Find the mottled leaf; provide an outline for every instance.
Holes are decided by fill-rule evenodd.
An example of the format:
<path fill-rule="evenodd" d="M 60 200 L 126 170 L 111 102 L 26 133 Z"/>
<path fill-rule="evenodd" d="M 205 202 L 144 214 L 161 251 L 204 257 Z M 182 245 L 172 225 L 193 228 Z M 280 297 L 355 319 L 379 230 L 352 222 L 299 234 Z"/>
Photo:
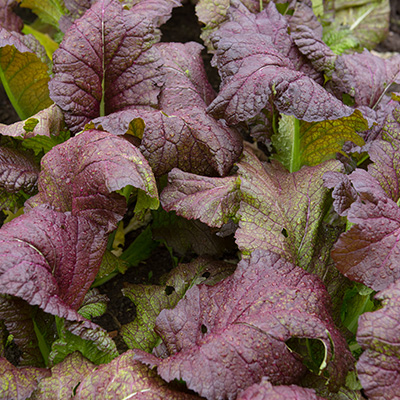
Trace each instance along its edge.
<path fill-rule="evenodd" d="M 272 136 L 271 140 L 276 151 L 273 157 L 282 162 L 285 167 L 291 172 L 295 172 L 305 165 L 313 166 L 321 163 L 329 159 L 335 159 L 337 153 L 346 154 L 342 149 L 345 142 L 349 141 L 359 146 L 366 144 L 358 132 L 368 130 L 368 123 L 357 109 L 352 115 L 334 120 L 327 120 L 311 123 L 303 121 L 299 121 L 292 116 L 283 115 L 279 124 L 279 132 Z"/>
<path fill-rule="evenodd" d="M 25 400 L 29 398 L 37 387 L 39 381 L 50 374 L 48 370 L 41 368 L 29 367 L 17 368 L 4 358 L 0 358 L 0 373 L 1 377 L 0 382 L 0 398 L 7 400 Z"/>
<path fill-rule="evenodd" d="M 175 210 L 179 215 L 189 219 L 198 219 L 209 226 L 221 228 L 223 224 L 228 222 L 230 218 L 234 218 L 239 207 L 240 197 L 239 189 L 240 183 L 238 176 L 230 176 L 222 178 L 212 178 L 183 172 L 177 169 L 173 169 L 168 175 L 168 185 L 163 191 L 160 197 L 163 207 L 167 211 Z"/>
<path fill-rule="evenodd" d="M 36 190 L 38 177 L 40 170 L 34 159 L 17 150 L 0 146 L 0 191 L 5 191 L 9 193 L 17 193 L 21 190 L 27 193 L 31 194 Z"/>
<path fill-rule="evenodd" d="M 358 375 L 368 399 L 375 400 L 394 400 L 398 398 L 400 386 L 400 356 L 399 349 L 400 345 L 399 326 L 400 285 L 398 281 L 386 289 L 378 294 L 376 298 L 382 301 L 383 308 L 371 313 L 366 313 L 361 316 L 359 322 L 359 328 L 357 334 L 357 341 L 365 351 L 361 356 L 357 364 Z"/>
<path fill-rule="evenodd" d="M 154 36 L 154 27 L 151 20 L 127 10 L 117 0 L 99 0 L 88 11 L 71 26 L 53 57 L 53 76 L 49 84 L 51 97 L 64 112 L 67 125 L 75 133 L 82 129 L 91 119 L 117 111 L 130 106 L 157 105 L 157 99 L 163 79 L 160 69 L 162 62 L 157 50 L 151 47 L 156 38 Z"/>
<path fill-rule="evenodd" d="M 213 287 L 203 285 L 192 287 L 173 310 L 162 310 L 156 321 L 156 330 L 161 336 L 171 357 L 161 359 L 138 350 L 138 359 L 151 365 L 156 365 L 158 373 L 166 380 L 183 379 L 188 387 L 208 399 L 233 399 L 242 391 L 266 376 L 273 385 L 298 383 L 306 370 L 300 359 L 289 350 L 285 342 L 294 337 L 316 339 L 324 349 L 319 369 L 332 387 L 340 387 L 352 363 L 352 358 L 340 333 L 335 327 L 329 314 L 330 300 L 323 284 L 318 278 L 291 264 L 273 253 L 256 251 L 251 260 L 241 261 L 235 273 Z"/>
<path fill-rule="evenodd" d="M 263 164 L 249 151 L 238 164 L 239 169 L 238 173 L 241 181 L 240 188 L 242 199 L 238 213 L 240 218 L 239 227 L 235 234 L 236 240 L 240 250 L 247 254 L 257 249 L 267 249 L 283 255 L 286 259 L 306 269 L 314 253 L 314 246 L 317 240 L 317 233 L 323 217 L 328 195 L 328 190 L 322 186 L 322 177 L 326 171 L 341 171 L 341 164 L 337 161 L 329 161 L 314 167 L 305 167 L 294 173 L 288 173 L 279 163 Z"/>
<path fill-rule="evenodd" d="M 133 398 L 136 400 L 157 400 L 161 399 L 178 400 L 195 400 L 200 398 L 197 396 L 177 391 L 171 388 L 159 377 L 155 371 L 151 370 L 139 362 L 134 360 L 134 351 L 127 351 L 107 365 L 100 366 L 90 374 L 86 375 L 76 390 L 76 395 L 74 398 L 78 400 L 92 400 L 99 399 L 99 394 L 103 400 L 110 400 L 118 398 L 126 399 Z"/>
<path fill-rule="evenodd" d="M 63 399 L 72 398 L 75 387 L 81 382 L 83 378 L 94 370 L 95 366 L 77 351 L 69 355 L 60 363 L 54 366 L 51 370 L 51 376 L 41 379 L 35 392 L 34 400 Z"/>
<path fill-rule="evenodd" d="M 123 294 L 135 303 L 136 307 L 137 318 L 134 321 L 123 326 L 121 330 L 121 335 L 129 348 L 137 348 L 150 352 L 156 345 L 159 337 L 154 331 L 156 318 L 163 309 L 170 309 L 175 307 L 178 302 L 185 294 L 188 289 L 194 285 L 201 283 L 212 285 L 229 275 L 235 269 L 235 265 L 204 258 L 199 258 L 188 264 L 180 264 L 170 272 L 160 285 L 137 285 L 129 284 L 122 290 Z"/>
<path fill-rule="evenodd" d="M 71 211 L 73 215 L 82 216 L 97 221 L 110 230 L 115 229 L 117 223 L 125 213 L 126 201 L 123 196 L 114 192 L 129 185 L 131 185 L 144 191 L 151 197 L 157 199 L 158 195 L 154 176 L 149 165 L 139 151 L 123 138 L 104 132 L 89 130 L 81 134 L 54 148 L 42 158 L 41 165 L 42 169 L 38 181 L 39 194 L 29 200 L 29 205 L 48 204 L 62 212 Z"/>
<path fill-rule="evenodd" d="M 107 243 L 107 239 L 104 229 L 97 224 L 81 217 L 58 212 L 41 207 L 36 208 L 4 225 L 0 231 L 0 292 L 20 297 L 32 305 L 37 305 L 48 313 L 69 319 L 79 318 L 74 310 L 78 308 L 96 275 Z"/>
<path fill-rule="evenodd" d="M 24 120 L 28 118 L 51 105 L 52 101 L 49 96 L 48 83 L 50 79 L 48 72 L 48 66 L 45 62 L 46 57 L 44 47 L 41 54 L 36 54 L 33 48 L 37 49 L 41 45 L 37 42 L 33 43 L 34 39 L 31 35 L 24 36 L 14 32 L 9 32 L 0 26 L 0 75 L 1 81 L 12 104 L 21 119 Z"/>

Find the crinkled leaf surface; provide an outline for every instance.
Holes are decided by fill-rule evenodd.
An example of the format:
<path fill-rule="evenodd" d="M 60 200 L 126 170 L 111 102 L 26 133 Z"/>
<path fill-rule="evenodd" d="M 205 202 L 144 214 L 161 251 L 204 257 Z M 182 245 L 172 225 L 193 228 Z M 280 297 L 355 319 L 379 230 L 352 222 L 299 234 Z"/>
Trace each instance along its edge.
<path fill-rule="evenodd" d="M 13 365 L 5 358 L 0 358 L 0 397 L 5 400 L 24 400 L 29 398 L 37 387 L 39 381 L 43 378 L 50 375 L 49 371 L 42 368 L 28 367 L 18 368 Z"/>
<path fill-rule="evenodd" d="M 0 124 L 0 134 L 5 136 L 20 137 L 25 139 L 40 135 L 45 136 L 58 135 L 63 126 L 63 120 L 64 120 L 62 112 L 59 107 L 53 104 L 49 107 L 40 111 L 32 117 L 22 121 L 9 125 Z"/>
<path fill-rule="evenodd" d="M 80 18 L 69 29 L 53 58 L 53 77 L 49 84 L 51 97 L 64 112 L 67 125 L 74 132 L 81 130 L 87 122 L 94 118 L 111 113 L 130 106 L 157 105 L 157 99 L 163 79 L 161 69 L 162 62 L 158 51 L 151 47 L 155 39 L 153 22 L 141 14 L 132 12 L 123 8 L 118 0 L 99 0 Z"/>
<path fill-rule="evenodd" d="M 134 398 L 136 400 L 157 400 L 161 399 L 178 400 L 195 400 L 200 398 L 197 396 L 180 392 L 168 387 L 168 386 L 157 374 L 154 370 L 151 370 L 138 361 L 134 360 L 134 352 L 129 350 L 110 363 L 99 367 L 94 371 L 84 377 L 77 389 L 75 399 L 80 400 L 94 400 L 100 397 L 105 400 Z"/>
<path fill-rule="evenodd" d="M 279 386 L 273 386 L 267 379 L 263 378 L 262 383 L 253 385 L 240 394 L 237 398 L 237 400 L 288 400 L 323 400 L 322 398 L 316 395 L 314 390 L 300 387 L 295 385 Z"/>
<path fill-rule="evenodd" d="M 13 335 L 13 339 L 20 352 L 19 361 L 19 366 L 44 366 L 43 359 L 39 349 L 38 340 L 34 328 L 33 318 L 35 318 L 36 311 L 26 302 L 19 298 L 2 294 L 0 297 L 0 319 L 4 324 L 9 334 Z"/>
<path fill-rule="evenodd" d="M 400 247 L 398 240 L 400 229 L 400 209 L 396 203 L 399 198 L 399 172 L 398 157 L 399 141 L 397 131 L 392 131 L 391 141 L 374 141 L 371 145 L 369 151 L 371 159 L 374 163 L 368 166 L 368 171 L 356 169 L 349 177 L 338 177 L 335 187 L 335 200 L 341 209 L 343 216 L 347 212 L 347 219 L 355 225 L 349 230 L 341 235 L 333 250 L 332 255 L 338 269 L 349 278 L 376 290 L 381 290 L 400 278 L 400 271 L 398 267 L 400 252 Z M 351 201 L 353 201 L 349 208 L 343 210 L 343 205 L 348 208 Z M 349 186 L 350 182 L 354 189 Z"/>
<path fill-rule="evenodd" d="M 240 195 L 239 189 L 240 185 L 240 179 L 236 176 L 230 176 L 218 179 L 187 173 L 174 168 L 168 175 L 168 185 L 163 191 L 160 197 L 163 207 L 167 211 L 176 210 L 179 215 L 189 219 L 198 219 L 209 226 L 220 228 L 223 224 L 228 222 L 229 218 L 234 218 L 239 207 Z"/>
<path fill-rule="evenodd" d="M 359 320 L 359 328 L 357 334 L 357 341 L 365 351 L 361 356 L 357 364 L 358 375 L 366 395 L 372 400 L 394 400 L 398 398 L 400 387 L 400 355 L 399 351 L 400 345 L 399 325 L 400 325 L 399 315 L 400 309 L 400 284 L 398 280 L 376 296 L 377 300 L 382 300 L 383 308 L 371 313 L 366 313 L 361 316 Z"/>
<path fill-rule="evenodd" d="M 154 331 L 156 318 L 163 309 L 172 309 L 184 295 L 188 289 L 194 285 L 201 283 L 211 285 L 216 283 L 230 274 L 235 269 L 234 265 L 223 262 L 214 261 L 204 258 L 200 258 L 188 264 L 180 264 L 170 272 L 162 285 L 136 285 L 130 284 L 123 289 L 123 294 L 135 303 L 137 312 L 137 318 L 132 322 L 123 326 L 121 332 L 122 335 L 129 348 L 137 348 L 146 351 L 151 351 L 154 347 L 159 337 Z"/>
<path fill-rule="evenodd" d="M 306 371 L 302 362 L 289 351 L 285 342 L 292 337 L 318 339 L 324 346 L 324 361 L 320 366 L 321 372 L 333 387 L 340 387 L 352 362 L 352 358 L 341 335 L 334 325 L 329 313 L 330 301 L 323 283 L 316 277 L 284 260 L 277 253 L 256 251 L 251 260 L 240 261 L 235 273 L 215 286 L 200 285 L 191 288 L 173 310 L 162 310 L 156 321 L 156 330 L 161 336 L 171 356 L 162 360 L 140 350 L 137 357 L 144 362 L 157 366 L 158 373 L 166 380 L 183 379 L 189 388 L 209 399 L 234 399 L 239 392 L 260 381 L 264 375 L 274 384 L 290 384 L 298 382 Z"/>
<path fill-rule="evenodd" d="M 82 216 L 96 221 L 111 230 L 115 229 L 117 223 L 125 213 L 126 201 L 124 197 L 114 192 L 127 186 L 131 185 L 142 190 L 151 197 L 158 199 L 158 194 L 154 176 L 149 165 L 138 149 L 123 138 L 104 132 L 90 130 L 82 133 L 57 146 L 44 156 L 41 163 L 42 168 L 38 182 L 39 194 L 29 200 L 29 205 L 49 204 L 57 210 L 62 212 L 71 211 L 73 215 Z"/>
<path fill-rule="evenodd" d="M 95 365 L 82 356 L 79 352 L 75 352 L 66 357 L 62 362 L 54 366 L 51 370 L 51 376 L 45 377 L 39 382 L 37 390 L 35 392 L 35 400 L 60 399 L 72 398 L 74 388 L 81 382 L 83 378 L 94 370 Z"/>
<path fill-rule="evenodd" d="M 396 55 L 389 59 L 384 59 L 375 55 L 371 54 L 368 50 L 364 50 L 363 53 L 345 54 L 339 57 L 336 61 L 330 84 L 337 96 L 340 96 L 344 93 L 353 97 L 355 106 L 367 106 L 374 109 L 384 93 L 392 83 L 400 81 L 400 55 Z"/>
<path fill-rule="evenodd" d="M 17 193 L 21 190 L 27 193 L 32 193 L 35 191 L 40 170 L 34 159 L 18 150 L 4 147 L 0 147 L 0 191 L 5 191 L 9 193 Z"/>
<path fill-rule="evenodd" d="M 69 319 L 79 319 L 75 311 L 83 301 L 84 297 L 96 275 L 107 243 L 107 239 L 104 229 L 99 225 L 84 218 L 54 211 L 41 207 L 36 208 L 4 225 L 0 231 L 0 255 L 1 259 L 0 276 L 0 292 L 22 298 L 32 305 L 37 305 L 48 313 Z"/>
<path fill-rule="evenodd" d="M 309 122 L 340 118 L 351 114 L 352 110 L 325 90 L 316 80 L 309 76 L 313 68 L 304 69 L 302 58 L 299 52 L 291 60 L 292 43 L 287 33 L 287 27 L 282 26 L 280 30 L 273 30 L 275 24 L 269 19 L 268 11 L 276 6 L 271 2 L 268 9 L 256 15 L 242 12 L 232 13 L 233 21 L 223 25 L 215 35 L 214 39 L 217 51 L 213 61 L 217 67 L 222 78 L 222 86 L 217 98 L 209 105 L 209 110 L 214 116 L 225 117 L 228 123 L 236 124 L 256 116 L 271 100 L 277 109 L 281 112 Z M 280 33 L 279 39 L 284 38 L 275 46 L 273 35 Z"/>
<path fill-rule="evenodd" d="M 30 35 L 21 35 L 15 32 L 9 32 L 0 26 L 0 75 L 1 81 L 12 104 L 21 119 L 24 120 L 28 118 L 51 105 L 52 101 L 49 96 L 48 84 L 50 79 L 48 72 L 47 58 L 43 47 Z"/>
<path fill-rule="evenodd" d="M 323 217 L 328 191 L 322 184 L 322 177 L 326 171 L 341 171 L 341 163 L 332 160 L 313 167 L 305 167 L 294 173 L 288 173 L 279 163 L 262 164 L 253 153 L 247 152 L 238 164 L 239 169 L 238 173 L 241 181 L 240 188 L 242 195 L 239 212 L 240 222 L 235 237 L 240 250 L 248 254 L 257 249 L 263 249 L 270 250 L 282 255 L 293 263 L 306 269 L 314 253 L 314 245 L 317 240 L 317 233 Z"/>
<path fill-rule="evenodd" d="M 93 120 L 94 125 L 116 134 L 124 134 L 128 132 L 132 122 L 139 118 L 144 121 L 143 137 L 140 148 L 156 175 L 161 175 L 176 167 L 186 171 L 203 175 L 226 175 L 242 151 L 242 140 L 238 132 L 226 126 L 225 122 L 216 120 L 206 113 L 206 107 L 214 97 L 214 93 L 207 80 L 200 56 L 201 46 L 196 43 L 190 42 L 185 44 L 175 43 L 161 43 L 154 46 L 162 54 L 165 64 L 163 70 L 165 74 L 165 82 L 159 98 L 159 109 L 149 107 L 143 108 L 132 108 Z"/>
<path fill-rule="evenodd" d="M 13 8 L 16 6 L 17 2 L 16 0 L 0 0 L 0 26 L 1 26 L 10 31 L 15 31 L 20 32 L 23 26 L 23 21 L 18 15 L 13 12 Z"/>

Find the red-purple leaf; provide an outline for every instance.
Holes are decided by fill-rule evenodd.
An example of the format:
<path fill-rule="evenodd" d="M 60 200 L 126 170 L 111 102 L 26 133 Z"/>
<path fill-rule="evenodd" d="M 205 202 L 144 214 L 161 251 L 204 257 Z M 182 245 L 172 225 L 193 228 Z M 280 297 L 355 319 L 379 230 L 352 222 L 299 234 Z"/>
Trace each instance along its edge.
<path fill-rule="evenodd" d="M 17 150 L 0 146 L 0 190 L 4 190 L 9 193 L 17 193 L 21 190 L 27 193 L 32 193 L 35 191 L 40 170 L 34 159 Z"/>
<path fill-rule="evenodd" d="M 64 112 L 67 125 L 74 132 L 81 130 L 87 122 L 96 117 L 114 112 L 130 106 L 148 105 L 153 106 L 157 105 L 157 98 L 163 81 L 161 67 L 162 63 L 158 51 L 151 47 L 155 39 L 153 22 L 141 15 L 124 9 L 118 0 L 99 0 L 79 19 L 68 30 L 58 50 L 54 52 L 53 65 L 54 75 L 49 84 L 51 98 L 59 105 Z M 104 104 L 104 111 L 100 108 Z"/>
<path fill-rule="evenodd" d="M 322 343 L 324 348 L 324 363 L 319 366 L 332 388 L 341 386 L 352 363 L 352 357 L 347 349 L 345 341 L 334 325 L 330 313 L 330 299 L 323 284 L 319 279 L 270 252 L 255 251 L 251 260 L 241 261 L 235 273 L 213 287 L 202 285 L 193 287 L 173 310 L 163 310 L 156 321 L 156 330 L 161 336 L 171 357 L 163 359 L 138 351 L 138 358 L 145 363 L 157 366 L 158 373 L 166 380 L 183 379 L 189 388 L 209 399 L 233 399 L 242 391 L 266 376 L 272 384 L 290 384 L 298 382 L 306 371 L 305 366 L 288 348 L 285 342 L 291 338 L 316 339 Z"/>
<path fill-rule="evenodd" d="M 250 387 L 243 392 L 238 396 L 236 400 L 324 400 L 324 399 L 316 395 L 314 390 L 300 387 L 295 385 L 279 386 L 272 386 L 270 382 L 264 377 L 260 384 L 256 384 Z"/>
<path fill-rule="evenodd" d="M 297 50 L 297 56 L 292 59 L 291 54 L 292 44 L 286 30 L 282 31 L 290 45 L 285 45 L 283 49 L 279 45 L 274 43 L 276 33 L 272 33 L 268 27 L 273 23 L 268 14 L 275 5 L 271 2 L 268 8 L 256 16 L 248 12 L 232 13 L 232 21 L 220 28 L 214 39 L 217 50 L 214 61 L 222 78 L 222 86 L 219 94 L 209 107 L 209 111 L 216 117 L 225 117 L 228 123 L 236 124 L 256 116 L 272 100 L 277 109 L 281 112 L 309 122 L 340 118 L 351 115 L 354 111 L 325 90 L 316 80 L 309 76 L 308 71 L 302 72 L 302 64 L 295 61 L 301 58 Z"/>
<path fill-rule="evenodd" d="M 365 351 L 361 356 L 357 364 L 358 375 L 368 399 L 373 400 L 397 400 L 400 392 L 400 337 L 399 333 L 400 323 L 400 281 L 397 282 L 378 294 L 376 298 L 383 301 L 383 308 L 374 312 L 361 315 L 359 322 L 359 328 L 357 334 L 357 341 Z"/>
<path fill-rule="evenodd" d="M 165 399 L 172 400 L 201 400 L 198 396 L 180 392 L 171 388 L 153 371 L 134 359 L 134 352 L 129 350 L 110 363 L 99 367 L 91 373 L 87 374 L 82 380 L 76 391 L 75 400 L 93 400 L 101 398 L 118 399 L 153 400 Z"/>
<path fill-rule="evenodd" d="M 222 178 L 211 178 L 183 172 L 177 169 L 173 169 L 168 176 L 168 186 L 162 191 L 161 198 L 163 208 L 168 211 L 175 210 L 177 214 L 188 219 L 198 219 L 209 226 L 219 228 L 231 218 L 235 217 L 239 207 L 240 197 L 239 189 L 240 183 L 238 176 L 230 176 Z"/>
<path fill-rule="evenodd" d="M 88 130 L 55 147 L 42 158 L 42 169 L 38 182 L 39 194 L 28 201 L 28 205 L 48 204 L 62 212 L 71 211 L 74 216 L 83 216 L 101 223 L 110 230 L 115 229 L 117 223 L 124 215 L 126 208 L 126 200 L 120 195 L 114 192 L 123 188 L 127 185 L 131 185 L 146 192 L 151 197 L 157 199 L 158 195 L 155 179 L 150 167 L 138 149 L 123 138 L 109 133 L 92 130 Z"/>
<path fill-rule="evenodd" d="M 13 8 L 17 5 L 17 0 L 0 0 L 0 26 L 2 26 L 6 29 L 10 31 L 15 31 L 20 32 L 24 24 L 22 20 L 18 15 L 13 12 Z"/>
<path fill-rule="evenodd" d="M 107 237 L 103 228 L 97 224 L 81 217 L 62 213 L 40 207 L 36 208 L 4 225 L 0 231 L 0 292 L 22 298 L 32 305 L 37 305 L 47 313 L 74 320 L 82 320 L 74 310 L 78 309 L 97 273 L 107 244 Z"/>

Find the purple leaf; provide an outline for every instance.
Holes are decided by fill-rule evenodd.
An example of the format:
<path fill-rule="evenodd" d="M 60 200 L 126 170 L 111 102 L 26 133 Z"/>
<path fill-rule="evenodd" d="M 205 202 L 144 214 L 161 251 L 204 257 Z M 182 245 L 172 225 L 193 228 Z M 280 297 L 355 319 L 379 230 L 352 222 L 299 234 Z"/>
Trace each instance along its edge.
<path fill-rule="evenodd" d="M 96 117 L 114 112 L 130 106 L 157 105 L 157 100 L 163 80 L 161 68 L 162 63 L 158 51 L 151 46 L 156 39 L 154 35 L 154 25 L 150 20 L 123 8 L 118 0 L 99 0 L 79 19 L 71 27 L 65 35 L 59 49 L 55 51 L 53 59 L 53 77 L 49 84 L 51 98 L 59 105 L 64 112 L 67 125 L 75 133 L 82 129 L 87 122 Z M 103 104 L 104 110 L 100 109 Z"/>
<path fill-rule="evenodd" d="M 306 371 L 305 366 L 288 348 L 285 342 L 292 337 L 316 339 L 324 344 L 326 364 L 319 366 L 332 388 L 341 386 L 352 363 L 352 358 L 341 335 L 334 325 L 329 313 L 330 305 L 329 295 L 320 279 L 284 260 L 274 253 L 255 251 L 251 260 L 241 260 L 235 273 L 213 287 L 202 285 L 193 287 L 173 310 L 163 310 L 156 321 L 156 330 L 161 336 L 171 357 L 162 360 L 139 350 L 137 357 L 143 362 L 156 366 L 161 377 L 166 380 L 183 379 L 189 388 L 209 399 L 233 399 L 242 391 L 266 376 L 273 385 L 297 383 Z"/>
<path fill-rule="evenodd" d="M 13 12 L 13 8 L 18 4 L 16 0 L 0 0 L 0 26 L 2 26 L 6 29 L 10 31 L 15 31 L 20 32 L 24 24 L 22 20 L 18 15 Z"/>
<path fill-rule="evenodd" d="M 225 121 L 217 121 L 206 113 L 206 106 L 212 99 L 214 95 L 212 90 L 205 78 L 204 68 L 199 66 L 200 46 L 192 42 L 184 44 L 160 44 L 155 47 L 167 57 L 164 68 L 166 80 L 161 92 L 159 110 L 150 107 L 132 108 L 93 120 L 94 126 L 104 129 L 115 134 L 124 134 L 128 132 L 133 121 L 139 118 L 144 121 L 143 137 L 140 148 L 156 175 L 163 175 L 175 167 L 186 171 L 203 175 L 226 175 L 242 151 L 242 140 L 238 132 L 226 126 Z"/>
<path fill-rule="evenodd" d="M 62 213 L 40 207 L 36 208 L 4 225 L 0 230 L 0 293 L 8 294 L 22 298 L 32 305 L 37 305 L 48 313 L 68 319 L 77 320 L 83 319 L 74 310 L 78 309 L 97 273 L 107 244 L 107 237 L 103 228 L 97 224 L 81 217 Z"/>
<path fill-rule="evenodd" d="M 74 216 L 82 216 L 97 221 L 111 230 L 115 229 L 116 224 L 124 215 L 126 208 L 126 199 L 114 192 L 130 185 L 142 190 L 151 197 L 157 199 L 158 195 L 155 179 L 150 167 L 138 149 L 123 138 L 104 132 L 90 130 L 82 133 L 55 147 L 42 158 L 42 169 L 38 182 L 39 194 L 28 201 L 28 205 L 48 204 L 62 212 L 70 211 Z"/>
<path fill-rule="evenodd" d="M 264 377 L 260 384 L 256 384 L 250 387 L 240 394 L 237 398 L 237 400 L 290 400 L 324 400 L 324 399 L 316 395 L 314 390 L 300 387 L 295 385 L 279 386 L 272 386 L 270 382 Z"/>
<path fill-rule="evenodd" d="M 1 378 L 0 385 L 0 398 L 6 400 L 25 400 L 29 398 L 38 386 L 38 382 L 45 377 L 51 375 L 48 370 L 41 368 L 29 367 L 17 368 L 4 358 L 0 358 L 0 374 Z"/>
<path fill-rule="evenodd" d="M 17 150 L 0 146 L 0 189 L 4 190 L 9 193 L 17 193 L 21 190 L 31 195 L 36 190 L 37 182 L 40 170 L 34 159 Z"/>
<path fill-rule="evenodd" d="M 91 373 L 85 376 L 76 390 L 75 399 L 80 400 L 95 399 L 100 397 L 117 398 L 133 398 L 136 400 L 156 400 L 160 399 L 177 400 L 199 400 L 201 399 L 197 396 L 177 391 L 171 388 L 153 371 L 134 359 L 134 352 L 129 350 L 110 363 L 99 367 Z"/>
<path fill-rule="evenodd" d="M 355 101 L 355 106 L 367 106 L 371 108 L 375 108 L 388 88 L 392 83 L 400 81 L 400 66 L 399 68 L 400 54 L 388 59 L 384 59 L 371 54 L 368 50 L 364 50 L 363 53 L 345 54 L 337 58 L 332 76 L 331 84 L 333 89 L 338 97 L 345 93 L 353 97 Z"/>
<path fill-rule="evenodd" d="M 0 297 L 0 321 L 2 321 L 9 334 L 13 336 L 14 343 L 17 345 L 20 352 L 18 363 L 19 366 L 44 366 L 43 359 L 39 349 L 38 339 L 35 333 L 33 318 L 37 316 L 30 305 L 22 299 L 15 297 L 1 294 Z"/>
<path fill-rule="evenodd" d="M 400 323 L 399 317 L 400 313 L 400 281 L 397 282 L 378 294 L 375 298 L 382 301 L 383 308 L 371 313 L 362 314 L 359 320 L 359 328 L 357 334 L 357 341 L 365 351 L 361 356 L 357 364 L 358 375 L 368 399 L 373 400 L 393 400 L 397 399 L 400 392 L 400 355 L 399 351 L 400 345 L 399 327 Z"/>
<path fill-rule="evenodd" d="M 240 197 L 239 189 L 240 183 L 238 176 L 230 176 L 222 178 L 217 178 L 207 177 L 186 173 L 174 168 L 168 175 L 168 185 L 163 191 L 160 197 L 163 207 L 167 211 L 175 210 L 179 215 L 189 219 L 198 219 L 209 226 L 219 228 L 231 218 L 235 217 L 239 207 Z"/>
<path fill-rule="evenodd" d="M 219 94 L 209 107 L 209 111 L 216 117 L 225 117 L 229 124 L 234 124 L 248 120 L 258 114 L 272 100 L 277 109 L 281 112 L 309 122 L 340 118 L 352 114 L 353 110 L 346 106 L 323 88 L 316 80 L 309 76 L 310 71 L 303 72 L 302 62 L 295 62 L 301 57 L 298 51 L 293 60 L 291 46 L 285 45 L 283 49 L 276 45 L 270 31 L 275 26 L 267 14 L 275 7 L 271 2 L 268 8 L 257 15 L 242 12 L 233 14 L 234 21 L 224 25 L 216 35 L 215 39 L 217 50 L 214 61 L 219 70 L 222 80 L 222 86 Z M 283 34 L 287 36 L 286 41 L 291 41 L 286 30 L 282 30 Z"/>

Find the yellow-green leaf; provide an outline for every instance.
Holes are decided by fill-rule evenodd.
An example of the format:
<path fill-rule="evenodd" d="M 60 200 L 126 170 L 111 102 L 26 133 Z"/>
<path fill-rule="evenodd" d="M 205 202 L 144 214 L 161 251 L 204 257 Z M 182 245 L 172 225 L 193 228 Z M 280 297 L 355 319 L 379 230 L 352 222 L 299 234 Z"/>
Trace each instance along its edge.
<path fill-rule="evenodd" d="M 60 19 L 67 11 L 62 0 L 20 0 L 20 6 L 24 8 L 28 8 L 32 10 L 42 21 L 52 25 L 58 28 L 59 26 L 58 22 Z"/>
<path fill-rule="evenodd" d="M 0 49 L 0 76 L 2 83 L 11 102 L 21 119 L 24 120 L 39 112 L 41 110 L 50 106 L 53 102 L 49 96 L 48 83 L 50 78 L 48 74 L 48 66 L 39 59 L 34 53 L 28 52 L 20 52 L 14 46 L 6 45 Z"/>
<path fill-rule="evenodd" d="M 368 129 L 368 123 L 363 117 L 360 111 L 356 110 L 352 115 L 335 120 L 327 120 L 319 122 L 309 123 L 302 120 L 300 124 L 300 151 L 301 165 L 307 165 L 312 166 L 317 165 L 329 159 L 334 159 L 338 152 L 343 154 L 342 147 L 346 141 L 350 141 L 359 146 L 365 145 L 364 140 L 359 136 L 357 132 L 361 132 Z"/>

